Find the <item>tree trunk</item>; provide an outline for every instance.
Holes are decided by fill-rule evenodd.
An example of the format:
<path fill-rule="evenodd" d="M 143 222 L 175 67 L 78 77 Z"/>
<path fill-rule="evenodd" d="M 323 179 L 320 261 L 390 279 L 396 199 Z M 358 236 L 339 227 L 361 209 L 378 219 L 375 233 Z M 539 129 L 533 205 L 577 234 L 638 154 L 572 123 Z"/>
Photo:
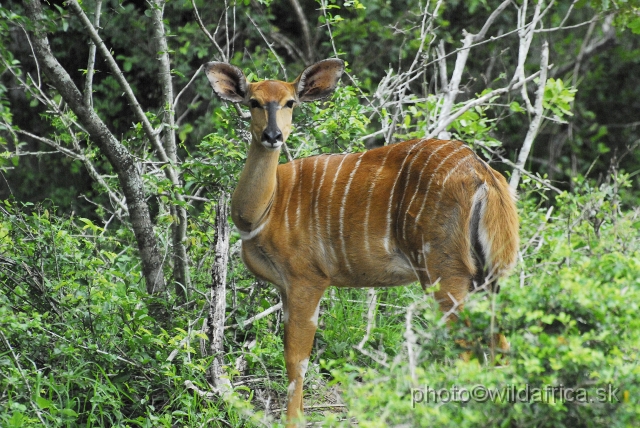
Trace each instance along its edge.
<path fill-rule="evenodd" d="M 116 172 L 127 202 L 130 219 L 140 254 L 147 291 L 151 294 L 157 294 L 165 291 L 165 283 L 162 267 L 162 259 L 159 252 L 148 207 L 145 201 L 144 185 L 135 161 L 126 148 L 119 142 L 93 110 L 84 103 L 83 97 L 70 76 L 53 55 L 44 29 L 40 27 L 46 21 L 43 17 L 40 0 L 30 0 L 23 3 L 35 28 L 30 34 L 36 58 L 44 72 L 87 131 L 91 139 L 99 148 Z"/>
<path fill-rule="evenodd" d="M 177 168 L 177 154 L 175 128 L 175 116 L 174 101 L 169 53 L 163 21 L 163 16 L 165 0 L 155 0 L 150 9 L 153 15 L 154 36 L 159 66 L 159 78 L 162 90 L 164 107 L 163 121 L 164 125 L 164 139 L 163 144 L 168 159 L 171 164 L 166 168 L 175 168 L 175 172 L 168 177 L 176 185 L 182 186 Z M 187 254 L 185 244 L 187 232 L 187 212 L 183 205 L 184 200 L 179 192 L 174 192 L 174 197 L 179 204 L 172 203 L 171 210 L 173 221 L 171 228 L 173 251 L 173 270 L 176 296 L 180 302 L 186 302 L 190 285 L 190 279 Z"/>
<path fill-rule="evenodd" d="M 228 197 L 223 191 L 219 197 L 215 223 L 215 237 L 214 241 L 215 251 L 215 262 L 212 269 L 212 283 L 210 293 L 210 304 L 208 320 L 208 329 L 211 355 L 214 357 L 210 368 L 211 382 L 220 394 L 231 389 L 230 381 L 223 377 L 224 351 L 223 347 L 224 337 L 224 327 L 226 307 L 226 278 L 229 249 L 229 234 L 230 230 L 228 220 L 229 212 Z"/>

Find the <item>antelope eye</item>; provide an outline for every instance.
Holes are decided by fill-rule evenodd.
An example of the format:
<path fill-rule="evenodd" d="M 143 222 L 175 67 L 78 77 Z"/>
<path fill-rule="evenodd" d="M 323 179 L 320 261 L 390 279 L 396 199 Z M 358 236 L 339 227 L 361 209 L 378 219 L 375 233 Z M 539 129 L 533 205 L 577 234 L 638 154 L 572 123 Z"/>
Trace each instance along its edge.
<path fill-rule="evenodd" d="M 294 106 L 295 102 L 294 100 L 289 100 L 285 105 L 286 108 L 292 108 Z"/>
<path fill-rule="evenodd" d="M 257 108 L 261 108 L 261 107 L 260 103 L 256 100 L 255 99 L 251 99 L 249 102 L 251 110 L 252 109 Z"/>

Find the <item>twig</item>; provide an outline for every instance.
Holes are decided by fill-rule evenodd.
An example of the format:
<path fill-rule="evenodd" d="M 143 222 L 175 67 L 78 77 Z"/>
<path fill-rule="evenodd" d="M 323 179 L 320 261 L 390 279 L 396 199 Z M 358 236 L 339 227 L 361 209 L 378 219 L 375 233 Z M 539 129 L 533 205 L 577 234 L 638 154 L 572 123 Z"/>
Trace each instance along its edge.
<path fill-rule="evenodd" d="M 90 40 L 89 47 L 89 55 L 86 75 L 85 80 L 84 97 L 84 101 L 87 106 L 93 107 L 93 98 L 92 94 L 93 90 L 92 84 L 95 71 L 96 47 L 94 42 Z M 93 24 L 96 29 L 100 28 L 100 18 L 101 14 L 102 0 L 96 0 Z"/>
<path fill-rule="evenodd" d="M 173 102 L 173 106 L 174 110 L 177 105 L 180 98 L 186 90 L 195 80 L 203 69 L 204 65 L 201 65 L 196 71 L 192 77 L 189 81 L 184 87 L 176 96 Z"/>
<path fill-rule="evenodd" d="M 326 408 L 347 408 L 347 405 L 343 404 L 323 404 L 325 405 L 304 406 L 304 410 L 314 410 Z M 287 410 L 286 406 L 285 408 L 277 408 L 269 410 L 272 413 L 278 413 L 283 412 Z"/>
<path fill-rule="evenodd" d="M 540 75 L 534 110 L 534 116 L 531 122 L 516 164 L 517 168 L 513 170 L 510 182 L 510 186 L 514 191 L 517 189 L 520 177 L 520 171 L 524 169 L 524 165 L 527 159 L 534 140 L 537 135 L 543 116 L 543 100 L 547 77 L 549 53 L 549 46 L 546 40 L 542 47 L 541 58 Z"/>
<path fill-rule="evenodd" d="M 228 326 L 225 326 L 225 330 L 227 329 L 241 327 L 246 328 L 253 323 L 281 309 L 282 307 L 282 302 L 277 303 L 279 304 L 274 305 L 262 312 L 254 316 L 247 319 L 241 323 Z"/>
<path fill-rule="evenodd" d="M 101 350 L 97 348 L 92 348 L 76 343 L 45 328 L 42 328 L 42 330 L 53 336 L 57 338 L 65 341 L 81 348 L 85 350 L 90 352 L 94 352 L 111 357 L 130 365 L 139 368 L 140 366 L 134 362 L 117 355 Z"/>
<path fill-rule="evenodd" d="M 522 174 L 527 176 L 533 180 L 541 184 L 545 187 L 559 194 L 563 191 L 559 189 L 548 182 L 536 176 L 528 171 L 522 167 L 517 166 L 517 165 L 508 159 L 504 157 L 496 151 L 488 147 L 482 147 L 486 150 L 493 155 L 497 156 L 500 160 L 500 161 L 513 168 L 518 170 Z"/>
<path fill-rule="evenodd" d="M 338 58 L 338 53 L 334 40 L 332 33 L 331 27 L 328 16 L 326 12 L 327 6 L 327 0 L 320 0 L 320 4 L 321 8 L 325 21 L 325 22 L 333 50 L 335 57 Z"/>
<path fill-rule="evenodd" d="M 214 46 L 215 46 L 219 53 L 221 58 L 223 62 L 228 62 L 228 56 L 224 52 L 215 39 L 209 32 L 206 28 L 200 16 L 196 5 L 194 0 L 190 0 L 194 10 L 194 16 L 198 25 L 203 32 L 209 39 Z"/>
<path fill-rule="evenodd" d="M 247 11 L 246 16 L 254 26 L 275 58 L 283 71 L 284 79 L 288 81 L 287 73 L 286 69 L 279 56 L 275 51 L 272 44 L 268 41 L 266 37 L 262 31 L 256 23 L 251 17 Z"/>
<path fill-rule="evenodd" d="M 29 393 L 29 400 L 38 417 L 43 425 L 45 427 L 45 422 L 40 412 L 39 408 L 33 400 L 33 393 L 29 383 L 25 376 L 17 356 L 14 351 L 6 337 L 2 331 L 0 331 L 0 335 L 2 338 L 5 345 L 10 352 L 13 358 L 17 368 L 22 378 Z"/>
<path fill-rule="evenodd" d="M 416 359 L 414 350 L 414 346 L 416 343 L 416 336 L 412 328 L 412 323 L 413 313 L 416 307 L 416 302 L 412 302 L 407 309 L 405 331 L 405 336 L 407 348 L 409 363 L 410 375 L 413 383 L 416 384 L 417 383 L 416 370 Z"/>
<path fill-rule="evenodd" d="M 298 0 L 289 0 L 290 3 L 297 17 L 301 27 L 306 49 L 306 56 L 304 59 L 307 64 L 312 64 L 314 56 L 313 53 L 313 48 L 309 26 L 308 20 L 307 20 L 303 10 Z"/>
<path fill-rule="evenodd" d="M 82 9 L 77 0 L 69 0 L 67 3 L 80 20 L 102 56 L 103 56 L 115 78 L 123 90 L 128 101 L 137 119 L 142 125 L 145 133 L 158 153 L 159 158 L 163 161 L 168 162 L 167 155 L 156 133 L 141 107 L 134 93 L 115 60 L 92 24 Z M 166 168 L 167 171 L 172 170 L 172 168 Z"/>
<path fill-rule="evenodd" d="M 366 331 L 364 336 L 360 342 L 356 347 L 362 349 L 363 347 L 369 339 L 373 326 L 375 322 L 375 313 L 377 298 L 376 288 L 369 288 L 367 295 L 367 304 L 368 308 L 367 317 L 367 324 Z"/>
<path fill-rule="evenodd" d="M 527 250 L 531 246 L 538 236 L 544 229 L 548 223 L 554 209 L 554 206 L 550 206 L 545 216 L 545 218 L 544 222 L 540 224 L 540 225 L 534 234 L 529 240 L 524 248 L 520 251 L 522 254 L 526 254 Z"/>
<path fill-rule="evenodd" d="M 441 123 L 424 138 L 432 138 L 444 130 L 459 117 L 467 111 L 483 103 L 496 96 L 518 89 L 527 82 L 528 82 L 536 78 L 541 72 L 536 72 L 524 80 L 509 86 L 497 89 L 487 93 L 480 97 L 467 102 L 464 106 L 457 110 Z"/>

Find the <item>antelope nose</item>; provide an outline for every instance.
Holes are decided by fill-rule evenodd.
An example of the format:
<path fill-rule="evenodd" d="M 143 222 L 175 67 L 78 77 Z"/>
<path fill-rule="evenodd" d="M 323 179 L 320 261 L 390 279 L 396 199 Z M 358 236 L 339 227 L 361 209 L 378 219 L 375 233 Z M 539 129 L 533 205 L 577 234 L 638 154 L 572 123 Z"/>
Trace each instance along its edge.
<path fill-rule="evenodd" d="M 263 133 L 263 141 L 266 141 L 273 145 L 274 145 L 278 142 L 282 142 L 282 134 L 280 130 L 276 128 L 275 129 L 271 129 L 267 128 Z"/>

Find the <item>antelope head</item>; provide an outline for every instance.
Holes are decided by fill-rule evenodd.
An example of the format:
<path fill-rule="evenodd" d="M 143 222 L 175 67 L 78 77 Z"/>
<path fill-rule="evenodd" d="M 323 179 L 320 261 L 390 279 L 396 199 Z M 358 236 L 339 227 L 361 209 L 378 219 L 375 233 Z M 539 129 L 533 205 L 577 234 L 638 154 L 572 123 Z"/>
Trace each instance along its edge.
<path fill-rule="evenodd" d="M 276 150 L 286 141 L 291 131 L 293 107 L 298 103 L 318 100 L 330 95 L 334 90 L 344 70 L 344 61 L 337 59 L 327 59 L 307 67 L 294 82 L 288 82 L 273 80 L 268 80 L 252 83 L 248 82 L 245 75 L 239 68 L 229 64 L 220 62 L 211 62 L 205 65 L 205 71 L 215 93 L 221 98 L 225 100 L 250 106 L 251 119 L 250 130 L 252 137 L 252 142 L 260 144 L 270 150 Z"/>

